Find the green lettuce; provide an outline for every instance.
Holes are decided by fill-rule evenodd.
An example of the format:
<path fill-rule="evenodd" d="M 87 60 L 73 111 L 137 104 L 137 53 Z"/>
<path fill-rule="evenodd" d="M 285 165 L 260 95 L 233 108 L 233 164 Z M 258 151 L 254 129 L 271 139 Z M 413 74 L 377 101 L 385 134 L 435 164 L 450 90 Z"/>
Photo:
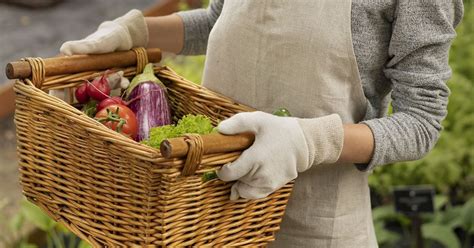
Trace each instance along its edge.
<path fill-rule="evenodd" d="M 214 128 L 210 119 L 203 115 L 194 115 L 188 114 L 178 121 L 177 125 L 168 125 L 157 127 L 153 127 L 150 131 L 149 140 L 143 140 L 141 143 L 148 145 L 155 148 L 159 148 L 162 141 L 169 138 L 173 138 L 182 136 L 186 134 L 207 134 L 215 132 Z"/>

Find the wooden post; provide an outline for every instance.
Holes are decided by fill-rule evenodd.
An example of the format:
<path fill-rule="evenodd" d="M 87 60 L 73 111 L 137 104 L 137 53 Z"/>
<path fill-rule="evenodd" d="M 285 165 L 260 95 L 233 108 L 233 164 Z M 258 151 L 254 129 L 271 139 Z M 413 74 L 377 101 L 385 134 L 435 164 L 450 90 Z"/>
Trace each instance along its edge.
<path fill-rule="evenodd" d="M 412 247 L 415 248 L 422 248 L 424 247 L 423 240 L 422 231 L 421 229 L 422 221 L 419 215 L 417 214 L 410 216 L 411 222 L 412 233 L 411 231 L 412 239 Z"/>

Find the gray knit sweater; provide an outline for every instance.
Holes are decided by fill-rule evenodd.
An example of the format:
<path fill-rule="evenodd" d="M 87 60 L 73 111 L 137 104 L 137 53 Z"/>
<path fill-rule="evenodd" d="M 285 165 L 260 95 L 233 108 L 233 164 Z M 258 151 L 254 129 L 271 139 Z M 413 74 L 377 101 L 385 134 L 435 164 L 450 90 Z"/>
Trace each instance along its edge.
<path fill-rule="evenodd" d="M 353 44 L 365 95 L 369 105 L 363 122 L 371 128 L 375 139 L 375 152 L 369 165 L 357 166 L 362 170 L 370 170 L 376 166 L 394 162 L 419 159 L 429 152 L 435 144 L 442 128 L 441 123 L 447 113 L 447 104 L 450 91 L 445 82 L 450 78 L 451 72 L 448 62 L 448 53 L 451 42 L 455 36 L 455 28 L 463 17 L 463 0 L 352 0 L 352 32 Z M 224 0 L 214 0 L 207 9 L 192 10 L 178 13 L 184 21 L 185 35 L 183 54 L 205 54 L 209 33 L 220 14 Z M 391 100 L 394 114 L 386 116 L 388 105 Z"/>

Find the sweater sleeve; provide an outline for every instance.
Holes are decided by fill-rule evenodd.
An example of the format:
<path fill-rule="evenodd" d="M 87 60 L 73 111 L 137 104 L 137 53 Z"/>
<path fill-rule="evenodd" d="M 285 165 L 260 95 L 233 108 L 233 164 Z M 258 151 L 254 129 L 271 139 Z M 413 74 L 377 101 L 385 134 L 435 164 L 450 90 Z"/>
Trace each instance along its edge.
<path fill-rule="evenodd" d="M 357 166 L 362 170 L 370 170 L 379 165 L 401 161 L 416 160 L 426 155 L 436 143 L 442 128 L 441 121 L 446 117 L 449 92 L 446 82 L 451 77 L 451 72 L 448 62 L 448 57 L 450 45 L 456 34 L 454 29 L 462 19 L 463 11 L 463 5 L 462 0 L 431 0 L 427 1 L 419 0 L 400 0 L 396 9 L 394 21 L 392 25 L 392 34 L 389 47 L 389 60 L 385 66 L 384 73 L 391 81 L 393 90 L 391 94 L 393 111 L 393 115 L 377 119 L 367 120 L 363 122 L 370 127 L 374 135 L 375 149 L 371 162 L 366 166 Z"/>
<path fill-rule="evenodd" d="M 184 25 L 184 45 L 183 49 L 180 54 L 187 55 L 198 55 L 206 53 L 207 44 L 210 31 L 217 20 L 221 12 L 225 0 L 213 0 L 209 5 L 207 9 L 199 9 L 187 11 L 178 12 L 177 14 L 182 18 Z"/>

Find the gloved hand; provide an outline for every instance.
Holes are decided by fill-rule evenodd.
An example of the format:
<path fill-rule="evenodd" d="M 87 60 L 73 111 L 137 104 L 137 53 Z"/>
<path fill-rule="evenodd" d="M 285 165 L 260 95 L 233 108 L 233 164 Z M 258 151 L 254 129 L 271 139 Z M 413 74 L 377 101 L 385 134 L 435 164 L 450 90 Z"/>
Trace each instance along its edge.
<path fill-rule="evenodd" d="M 240 157 L 232 163 L 224 165 L 217 173 L 218 177 L 224 181 L 236 181 L 231 189 L 231 200 L 236 200 L 240 197 L 250 199 L 264 198 L 297 177 L 298 173 L 308 170 L 312 165 L 329 164 L 337 161 L 342 150 L 343 142 L 343 126 L 340 117 L 335 114 L 313 119 L 302 119 L 291 117 L 281 117 L 262 112 L 249 112 L 247 113 L 240 113 L 220 123 L 218 127 L 219 132 L 230 135 L 245 132 L 251 132 L 255 134 L 255 140 L 253 145 L 242 153 Z"/>
<path fill-rule="evenodd" d="M 105 53 L 122 50 L 129 50 L 133 47 L 145 47 L 148 42 L 148 31 L 144 16 L 139 10 L 133 9 L 126 14 L 112 21 L 107 21 L 100 24 L 96 32 L 95 32 L 81 40 L 69 41 L 64 43 L 60 48 L 60 52 L 66 55 L 78 54 L 82 54 Z"/>

